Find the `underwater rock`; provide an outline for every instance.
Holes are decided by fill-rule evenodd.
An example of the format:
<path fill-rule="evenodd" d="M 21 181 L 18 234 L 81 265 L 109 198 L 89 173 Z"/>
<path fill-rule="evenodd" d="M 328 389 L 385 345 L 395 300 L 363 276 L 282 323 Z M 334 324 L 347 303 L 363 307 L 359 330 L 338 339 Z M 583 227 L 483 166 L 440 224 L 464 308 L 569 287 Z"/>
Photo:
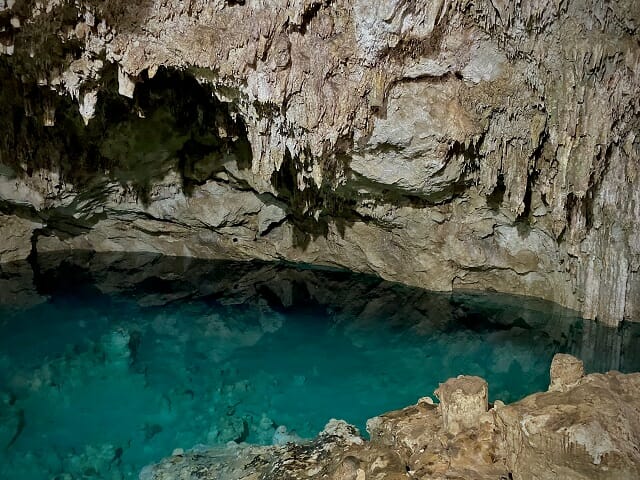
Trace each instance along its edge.
<path fill-rule="evenodd" d="M 161 425 L 157 424 L 152 424 L 146 423 L 143 427 L 144 437 L 147 442 L 151 440 L 153 437 L 162 432 L 163 429 Z"/>
<path fill-rule="evenodd" d="M 640 478 L 640 374 L 611 373 L 586 375 L 562 392 L 551 391 L 533 394 L 518 402 L 485 412 L 487 385 L 482 379 L 466 377 L 449 380 L 439 388 L 443 401 L 467 401 L 463 393 L 474 398 L 470 411 L 475 414 L 456 424 L 444 421 L 443 409 L 426 401 L 370 419 L 366 426 L 371 440 L 364 440 L 355 428 L 342 421 L 332 420 L 317 437 L 304 444 L 264 447 L 242 445 L 211 449 L 169 458 L 156 465 L 146 467 L 139 477 L 143 480 L 166 480 L 176 478 L 192 478 L 236 480 L 251 478 L 265 480 L 309 478 L 314 479 L 357 480 L 369 478 L 443 480 L 453 478 L 485 480 L 508 479 L 521 480 L 562 478 L 567 480 L 608 479 L 612 480 Z M 452 424 L 457 431 L 451 433 Z"/>
<path fill-rule="evenodd" d="M 286 426 L 280 424 L 276 429 L 272 437 L 272 445 L 278 446 L 282 446 L 288 443 L 300 443 L 303 439 L 293 431 L 289 431 Z"/>
<path fill-rule="evenodd" d="M 280 446 L 285 445 L 288 443 L 299 443 L 303 439 L 294 431 L 290 432 L 285 425 L 280 425 L 273 434 L 273 436 L 271 439 L 271 444 Z"/>
<path fill-rule="evenodd" d="M 277 425 L 272 419 L 263 412 L 261 415 L 260 420 L 253 425 L 252 426 L 255 432 L 256 443 L 263 445 L 267 445 L 273 443 L 273 436 L 275 432 Z"/>
<path fill-rule="evenodd" d="M 249 434 L 249 426 L 247 420 L 238 417 L 226 415 L 226 416 L 219 418 L 214 424 L 212 428 L 207 435 L 207 443 L 211 445 L 216 444 L 225 444 L 229 442 L 233 442 L 240 443 L 246 440 Z"/>
<path fill-rule="evenodd" d="M 24 411 L 18 409 L 15 405 L 15 398 L 9 394 L 4 392 L 0 394 L 0 449 L 8 450 L 17 439 L 24 427 Z"/>
<path fill-rule="evenodd" d="M 101 345 L 105 355 L 105 361 L 114 365 L 118 365 L 124 367 L 129 365 L 131 361 L 131 350 L 130 346 L 131 338 L 129 332 L 122 328 L 120 328 L 111 332 L 103 338 Z"/>
<path fill-rule="evenodd" d="M 125 474 L 130 472 L 124 472 L 119 468 L 121 467 L 117 453 L 118 449 L 114 446 L 109 444 L 101 445 L 89 445 L 81 452 L 75 455 L 62 459 L 62 463 L 63 471 L 72 478 L 98 477 L 101 472 L 111 472 L 111 478 L 118 480 L 125 478 Z"/>

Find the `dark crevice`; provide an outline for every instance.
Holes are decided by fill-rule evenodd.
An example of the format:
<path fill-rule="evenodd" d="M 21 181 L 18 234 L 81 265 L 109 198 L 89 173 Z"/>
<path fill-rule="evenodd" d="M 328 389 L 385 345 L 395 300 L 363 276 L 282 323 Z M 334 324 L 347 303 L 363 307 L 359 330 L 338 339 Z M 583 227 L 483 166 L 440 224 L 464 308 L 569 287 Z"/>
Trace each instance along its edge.
<path fill-rule="evenodd" d="M 321 9 L 329 6 L 332 2 L 332 0 L 325 0 L 323 1 L 315 1 L 308 5 L 304 11 L 302 15 L 302 19 L 299 25 L 291 25 L 291 29 L 300 33 L 304 36 L 307 32 L 307 29 L 310 24 L 317 15 Z"/>
<path fill-rule="evenodd" d="M 487 197 L 487 204 L 492 211 L 496 213 L 498 212 L 502 205 L 506 191 L 506 186 L 504 180 L 504 176 L 501 172 L 497 178 L 496 185 L 491 193 Z"/>
<path fill-rule="evenodd" d="M 26 260 L 30 265 L 34 275 L 34 279 L 38 275 L 39 271 L 38 255 L 37 246 L 38 238 L 42 235 L 43 231 L 42 229 L 35 229 L 32 233 L 30 240 L 31 246 L 31 250 Z"/>
<path fill-rule="evenodd" d="M 586 233 L 590 231 L 593 225 L 594 215 L 593 216 L 594 204 L 594 192 L 592 189 L 588 189 L 583 200 L 585 206 L 584 210 L 585 216 L 585 225 Z"/>
<path fill-rule="evenodd" d="M 401 64 L 408 58 L 413 58 L 413 59 L 429 57 L 436 55 L 440 51 L 443 37 L 446 29 L 446 22 L 442 22 L 435 25 L 430 35 L 426 38 L 404 37 L 394 46 L 388 49 L 387 55 L 390 59 L 395 60 Z"/>
<path fill-rule="evenodd" d="M 178 173 L 183 191 L 188 195 L 198 186 L 213 178 L 229 164 L 242 171 L 251 167 L 252 155 L 245 124 L 240 117 L 234 115 L 229 104 L 218 101 L 211 89 L 198 83 L 194 77 L 183 71 L 160 69 L 152 80 L 142 76 L 132 100 L 118 95 L 116 65 L 107 65 L 101 73 L 101 80 L 91 87 L 98 90 L 98 101 L 94 118 L 85 126 L 76 104 L 69 96 L 61 95 L 18 78 L 9 61 L 0 57 L 0 130 L 4 132 L 0 139 L 0 151 L 4 152 L 0 173 L 15 178 L 32 176 L 36 170 L 50 171 L 59 176 L 58 188 L 62 190 L 70 183 L 80 193 L 71 204 L 37 212 L 23 212 L 26 216 L 43 218 L 47 225 L 42 233 L 72 236 L 85 232 L 105 215 L 99 212 L 110 194 L 110 185 L 119 184 L 143 204 L 149 203 L 153 194 L 153 186 L 171 171 Z M 52 127 L 43 124 L 46 108 L 55 108 L 55 123 Z"/>
<path fill-rule="evenodd" d="M 480 151 L 484 137 L 482 136 L 477 142 L 469 141 L 468 144 L 456 140 L 451 143 L 445 157 L 445 164 L 456 157 L 462 156 L 464 160 L 463 173 L 465 176 L 469 176 L 474 173 L 479 171 L 480 167 L 479 158 L 480 160 Z"/>
<path fill-rule="evenodd" d="M 589 180 L 589 185 L 583 199 L 586 232 L 589 232 L 593 226 L 594 220 L 595 199 L 600 188 L 602 182 L 606 174 L 611 161 L 611 157 L 613 152 L 613 144 L 609 143 L 600 156 L 601 160 L 600 169 L 592 168 Z"/>
<path fill-rule="evenodd" d="M 532 194 L 539 177 L 539 173 L 536 169 L 537 162 L 542 158 L 548 135 L 546 128 L 539 137 L 538 143 L 535 149 L 532 153 L 531 158 L 533 162 L 527 174 L 527 180 L 525 192 L 523 199 L 524 208 L 515 221 L 521 226 L 530 226 L 532 211 Z"/>
<path fill-rule="evenodd" d="M 289 215 L 286 216 L 277 222 L 273 222 L 269 225 L 268 225 L 266 229 L 259 233 L 259 236 L 263 237 L 268 235 L 271 232 L 285 223 L 290 219 Z"/>
<path fill-rule="evenodd" d="M 537 181 L 539 175 L 537 171 L 528 172 L 525 193 L 523 198 L 523 202 L 524 206 L 523 210 L 516 219 L 516 222 L 525 224 L 529 224 L 532 211 L 532 193 L 535 185 Z"/>
<path fill-rule="evenodd" d="M 295 246 L 305 249 L 313 238 L 326 237 L 329 231 L 329 224 L 333 223 L 338 227 L 339 233 L 343 236 L 347 225 L 353 224 L 358 217 L 355 211 L 356 199 L 347 191 L 345 195 L 329 180 L 325 180 L 320 186 L 316 185 L 313 179 L 308 177 L 303 177 L 304 188 L 300 188 L 298 184 L 298 171 L 309 171 L 312 161 L 321 162 L 324 170 L 323 178 L 332 179 L 336 177 L 335 170 L 346 168 L 346 159 L 338 156 L 331 160 L 313 159 L 309 151 L 298 157 L 293 157 L 287 148 L 284 155 L 284 159 L 279 169 L 272 174 L 271 183 L 276 193 L 276 199 L 287 205 L 288 219 L 294 227 L 293 235 Z"/>
<path fill-rule="evenodd" d="M 80 189 L 99 177 L 132 186 L 143 202 L 148 202 L 152 183 L 162 178 L 170 169 L 179 171 L 185 191 L 189 192 L 193 186 L 204 182 L 223 169 L 226 162 L 236 162 L 240 170 L 251 166 L 251 153 L 246 127 L 239 117 L 232 118 L 229 106 L 218 101 L 209 89 L 201 85 L 191 76 L 183 72 L 161 69 L 153 79 L 138 83 L 133 100 L 117 95 L 116 66 L 106 68 L 102 76 L 95 116 L 85 128 L 76 105 L 68 96 L 60 96 L 32 85 L 24 85 L 14 81 L 12 70 L 0 60 L 0 78 L 7 87 L 4 108 L 8 105 L 12 114 L 0 117 L 0 127 L 7 133 L 1 146 L 3 151 L 16 153 L 7 157 L 7 166 L 18 175 L 29 175 L 38 168 L 58 172 L 62 183 L 71 183 Z M 42 105 L 52 104 L 56 107 L 56 124 L 51 127 L 44 127 L 41 120 L 44 114 Z"/>
<path fill-rule="evenodd" d="M 566 200 L 565 206 L 567 226 L 572 226 L 575 221 L 577 221 L 577 217 L 582 213 L 583 204 L 579 198 L 572 192 L 567 195 Z"/>
<path fill-rule="evenodd" d="M 284 159 L 279 169 L 272 174 L 271 183 L 277 193 L 278 199 L 286 203 L 290 212 L 292 222 L 297 228 L 294 234 L 295 245 L 304 248 L 310 243 L 311 239 L 328 235 L 328 224 L 325 218 L 320 218 L 316 212 L 322 209 L 322 199 L 320 195 L 320 189 L 312 179 L 304 178 L 305 188 L 301 189 L 298 185 L 298 169 L 306 170 L 309 165 L 304 161 L 293 157 L 287 148 L 284 155 Z"/>
<path fill-rule="evenodd" d="M 15 204 L 5 200 L 0 199 L 0 213 L 9 216 L 14 216 L 31 221 L 38 222 L 42 221 L 42 218 L 39 212 L 34 207 L 30 205 L 20 204 Z"/>

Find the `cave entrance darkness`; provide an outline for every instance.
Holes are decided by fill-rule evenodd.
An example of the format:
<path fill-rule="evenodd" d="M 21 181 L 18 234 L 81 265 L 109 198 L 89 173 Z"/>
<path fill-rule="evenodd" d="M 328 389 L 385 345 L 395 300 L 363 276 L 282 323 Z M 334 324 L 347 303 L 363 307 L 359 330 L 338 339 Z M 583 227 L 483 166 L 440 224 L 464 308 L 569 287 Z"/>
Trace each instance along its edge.
<path fill-rule="evenodd" d="M 58 172 L 62 181 L 73 184 L 79 191 L 90 191 L 97 181 L 116 181 L 133 189 L 141 202 L 148 203 L 151 186 L 172 171 L 179 173 L 184 191 L 189 195 L 195 185 L 204 183 L 231 162 L 236 162 L 239 169 L 250 168 L 252 159 L 246 127 L 241 118 L 233 113 L 229 104 L 220 102 L 206 85 L 202 85 L 188 72 L 161 68 L 153 78 L 141 78 L 132 100 L 117 94 L 117 68 L 111 64 L 104 71 L 99 83 L 98 101 L 94 117 L 85 127 L 74 99 L 34 86 L 24 85 L 14 79 L 10 84 L 14 92 L 2 96 L 3 108 L 12 113 L 0 119 L 0 128 L 9 134 L 2 147 L 8 154 L 0 157 L 11 175 L 31 175 L 35 169 L 42 168 Z M 46 107 L 55 107 L 55 125 L 47 127 L 42 122 Z M 10 65 L 0 65 L 0 78 L 12 77 Z"/>

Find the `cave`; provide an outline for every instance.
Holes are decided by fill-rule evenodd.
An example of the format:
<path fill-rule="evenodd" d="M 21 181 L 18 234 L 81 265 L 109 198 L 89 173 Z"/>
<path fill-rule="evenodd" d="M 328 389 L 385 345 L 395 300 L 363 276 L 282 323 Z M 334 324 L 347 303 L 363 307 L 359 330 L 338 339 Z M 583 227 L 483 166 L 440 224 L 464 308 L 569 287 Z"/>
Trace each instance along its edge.
<path fill-rule="evenodd" d="M 640 161 L 640 53 L 640 10 L 633 0 L 544 2 L 348 0 L 256 1 L 0 0 L 0 477 L 18 479 L 289 479 L 607 479 L 640 478 Z"/>

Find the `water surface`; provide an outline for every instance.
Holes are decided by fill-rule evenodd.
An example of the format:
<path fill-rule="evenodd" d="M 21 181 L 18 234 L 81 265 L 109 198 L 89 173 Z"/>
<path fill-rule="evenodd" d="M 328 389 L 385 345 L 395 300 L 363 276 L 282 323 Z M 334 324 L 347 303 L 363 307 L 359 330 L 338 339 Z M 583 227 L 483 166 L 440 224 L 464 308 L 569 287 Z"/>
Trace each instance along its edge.
<path fill-rule="evenodd" d="M 62 478 L 136 478 L 141 467 L 172 453 L 173 449 L 240 441 L 271 444 L 276 427 L 282 425 L 302 438 L 314 436 L 330 418 L 342 418 L 362 428 L 369 417 L 416 402 L 419 397 L 432 394 L 438 383 L 458 374 L 480 375 L 489 381 L 490 398 L 510 402 L 547 387 L 549 362 L 556 352 L 570 352 L 584 359 L 588 371 L 640 370 L 640 357 L 632 347 L 640 339 L 637 325 L 610 330 L 548 302 L 503 295 L 435 294 L 362 275 L 270 264 L 201 261 L 144 255 L 85 255 L 41 257 L 35 266 L 20 262 L 0 267 L 0 478 L 25 479 Z"/>

